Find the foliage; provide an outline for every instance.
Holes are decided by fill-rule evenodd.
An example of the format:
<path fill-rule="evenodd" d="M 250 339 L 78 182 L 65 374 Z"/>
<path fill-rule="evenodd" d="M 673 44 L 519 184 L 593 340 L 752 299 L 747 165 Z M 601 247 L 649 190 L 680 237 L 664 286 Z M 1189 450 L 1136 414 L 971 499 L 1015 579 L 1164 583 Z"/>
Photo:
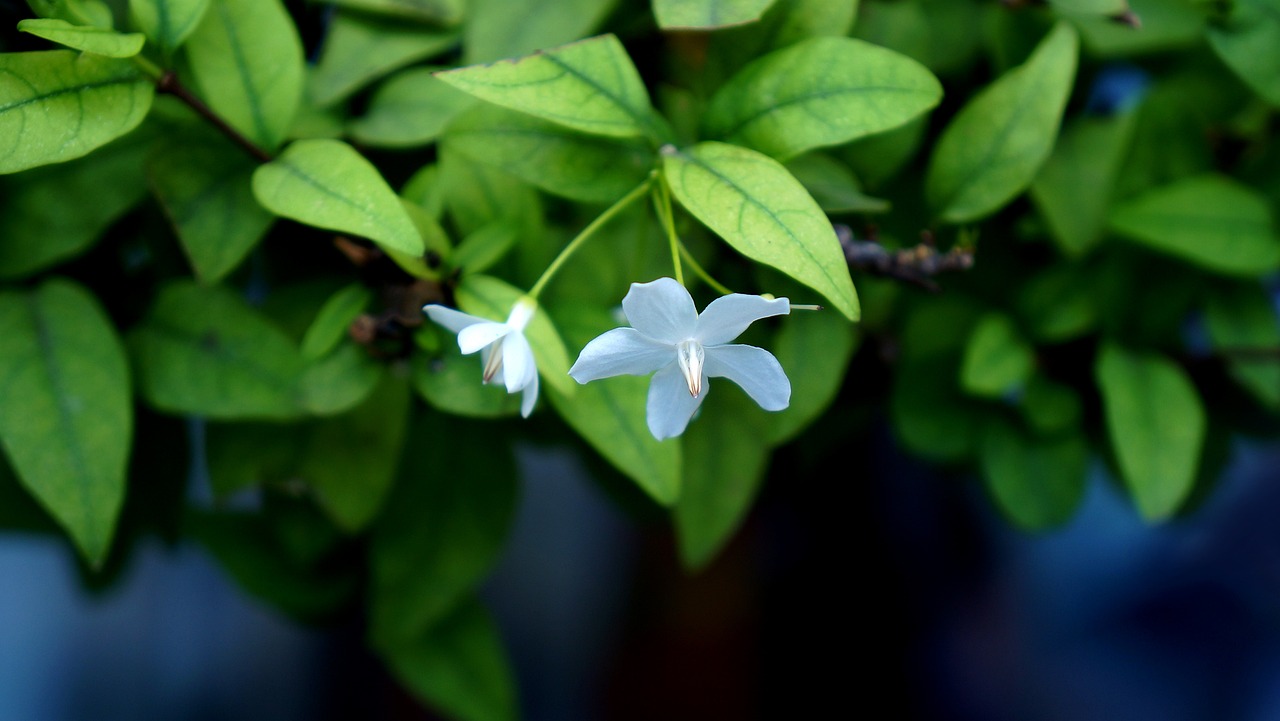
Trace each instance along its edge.
<path fill-rule="evenodd" d="M 668 518 L 691 570 L 710 562 L 742 523 L 766 477 L 788 482 L 776 451 L 794 443 L 831 458 L 883 414 L 902 446 L 926 460 L 981 477 L 994 503 L 1020 528 L 1048 529 L 1072 518 L 1093 461 L 1104 463 L 1149 521 L 1172 519 L 1210 491 L 1218 467 L 1209 436 L 1280 434 L 1279 232 L 1280 4 L 1277 0 L 862 0 L 315 0 L 35 0 L 0 15 L 0 436 L 0 524 L 10 529 L 65 532 L 95 578 L 116 566 L 139 533 L 177 529 L 205 546 L 246 589 L 299 618 L 317 622 L 366 611 L 369 641 L 411 693 L 458 719 L 514 718 L 518 699 L 497 633 L 474 589 L 500 554 L 518 495 L 517 446 L 535 442 L 598 455 L 600 481 L 629 480 Z M 669 275 L 689 289 L 699 308 L 734 291 L 789 299 L 791 314 L 756 322 L 742 339 L 772 352 L 788 377 L 789 407 L 771 414 L 723 380 L 681 437 L 657 440 L 645 423 L 659 399 L 643 376 L 574 383 L 567 372 L 583 346 L 614 327 L 627 289 Z M 666 343 L 666 372 L 696 395 L 706 379 L 701 344 Z M 216 498 L 213 507 L 188 506 L 181 442 L 189 432 Z M 975 262 L 962 273 L 932 262 L 938 245 Z M 428 304 L 460 312 L 454 328 L 427 321 Z M 258 512 L 231 511 L 236 494 L 254 494 Z M 534 407 L 523 421 L 518 390 Z"/>

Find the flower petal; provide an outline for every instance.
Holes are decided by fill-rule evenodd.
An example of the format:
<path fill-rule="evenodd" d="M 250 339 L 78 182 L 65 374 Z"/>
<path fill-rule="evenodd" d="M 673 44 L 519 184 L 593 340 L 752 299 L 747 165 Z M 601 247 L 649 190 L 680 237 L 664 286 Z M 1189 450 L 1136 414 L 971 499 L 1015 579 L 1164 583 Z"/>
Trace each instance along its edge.
<path fill-rule="evenodd" d="M 623 309 L 631 326 L 651 339 L 672 344 L 692 337 L 697 323 L 697 312 L 692 299 L 687 290 L 678 282 L 670 278 L 661 278 L 648 283 L 633 283 L 622 302 Z"/>
<path fill-rule="evenodd" d="M 505 324 L 491 321 L 482 321 L 465 327 L 458 332 L 458 341 L 460 349 L 463 354 L 469 354 L 474 353 L 491 344 L 495 341 L 511 333 L 511 328 Z"/>
<path fill-rule="evenodd" d="M 620 375 L 645 375 L 675 361 L 675 349 L 670 345 L 653 340 L 633 328 L 618 328 L 606 332 L 592 340 L 585 346 L 568 373 L 581 384 L 602 378 Z"/>
<path fill-rule="evenodd" d="M 766 350 L 748 345 L 724 345 L 705 348 L 705 370 L 709 377 L 725 377 L 737 384 L 757 403 L 766 410 L 777 411 L 785 409 L 789 404 L 791 389 L 789 380 L 776 358 Z"/>
<path fill-rule="evenodd" d="M 696 327 L 696 338 L 706 346 L 725 344 L 738 337 L 752 322 L 767 317 L 789 314 L 791 308 L 787 297 L 769 300 L 757 295 L 731 294 L 716 299 L 708 305 L 698 319 Z"/>
<path fill-rule="evenodd" d="M 505 385 L 509 393 L 514 393 L 526 387 L 536 375 L 536 363 L 529 344 L 521 332 L 512 332 L 504 337 L 502 346 L 504 377 Z"/>
<path fill-rule="evenodd" d="M 539 379 L 536 370 L 529 383 L 524 387 L 521 406 L 521 413 L 522 417 L 526 418 L 531 414 L 536 402 L 539 390 Z"/>
<path fill-rule="evenodd" d="M 437 304 L 425 305 L 423 310 L 431 320 L 456 334 L 466 327 L 479 323 L 492 322 L 487 319 L 481 318 L 464 313 L 460 311 Z"/>
<path fill-rule="evenodd" d="M 673 363 L 657 372 L 653 377 L 649 389 L 647 401 L 647 421 L 649 429 L 657 440 L 678 436 L 683 433 L 693 415 L 708 394 L 709 384 L 703 381 L 701 394 L 695 398 L 689 392 L 688 385 L 678 365 Z"/>

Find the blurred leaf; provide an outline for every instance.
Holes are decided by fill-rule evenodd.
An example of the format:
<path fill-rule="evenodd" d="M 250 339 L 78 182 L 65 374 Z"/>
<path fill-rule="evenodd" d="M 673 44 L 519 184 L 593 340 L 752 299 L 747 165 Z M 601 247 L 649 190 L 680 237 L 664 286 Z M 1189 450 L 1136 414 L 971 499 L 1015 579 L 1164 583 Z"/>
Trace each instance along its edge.
<path fill-rule="evenodd" d="M 450 127 L 447 136 L 449 146 L 469 157 L 511 173 L 549 192 L 583 202 L 611 202 L 623 196 L 643 180 L 653 163 L 654 154 L 648 144 L 638 139 L 619 139 L 585 135 L 563 126 L 520 113 L 486 105 L 465 114 Z"/>
<path fill-rule="evenodd" d="M 17 29 L 79 51 L 114 58 L 128 58 L 140 54 L 146 38 L 140 33 L 120 33 L 108 28 L 74 25 L 64 20 L 39 18 L 19 21 Z"/>
<path fill-rule="evenodd" d="M 868 0 L 862 3 L 854 35 L 859 38 L 904 54 L 917 60 L 937 74 L 962 73 L 971 63 L 980 45 L 983 14 L 975 0 Z"/>
<path fill-rule="evenodd" d="M 1049 0 L 1049 4 L 1057 10 L 1069 13 L 1099 14 L 1113 17 L 1120 14 L 1129 9 L 1128 0 Z"/>
<path fill-rule="evenodd" d="M 1275 232 L 1271 210 L 1266 199 L 1253 189 L 1225 176 L 1210 174 L 1186 179 L 1171 185 L 1160 187 L 1122 204 L 1112 212 L 1110 222 L 1114 230 L 1153 249 L 1177 256 L 1212 271 L 1245 276 L 1261 275 L 1280 267 L 1280 239 Z"/>
<path fill-rule="evenodd" d="M 1021 388 L 1031 376 L 1035 366 L 1034 350 L 1021 335 L 1011 318 L 1002 313 L 992 312 L 983 317 L 972 333 L 966 346 L 960 373 L 960 381 L 963 388 L 973 395 L 996 398 Z"/>
<path fill-rule="evenodd" d="M 447 413 L 478 418 L 493 418 L 513 415 L 519 412 L 521 395 L 507 393 L 505 387 L 498 384 L 483 384 L 481 363 L 478 355 L 463 356 L 454 339 L 450 337 L 442 342 L 437 350 L 431 354 L 414 356 L 411 367 L 412 379 L 415 390 L 432 406 Z"/>
<path fill-rule="evenodd" d="M 472 64 L 514 57 L 580 39 L 591 34 L 617 4 L 617 0 L 469 0 L 463 55 L 463 64 Z"/>
<path fill-rule="evenodd" d="M 519 234 L 518 228 L 509 220 L 498 220 L 475 231 L 462 240 L 450 258 L 450 265 L 461 272 L 466 273 L 482 272 L 502 258 L 517 242 Z"/>
<path fill-rule="evenodd" d="M 1021 409 L 1027 422 L 1035 432 L 1048 435 L 1060 434 L 1079 425 L 1082 415 L 1082 405 L 1078 395 L 1073 388 L 1049 379 L 1043 375 L 1037 373 L 1028 381 L 1021 399 Z"/>
<path fill-rule="evenodd" d="M 307 81 L 307 91 L 314 103 L 322 107 L 335 104 L 377 79 L 397 69 L 421 60 L 438 56 L 458 43 L 457 33 L 434 30 L 413 24 L 339 12 L 333 18 L 318 61 Z"/>
<path fill-rule="evenodd" d="M 703 29 L 707 30 L 743 24 L 758 20 L 765 11 L 773 4 L 775 0 L 653 0 L 653 11 L 660 29 Z"/>
<path fill-rule="evenodd" d="M 303 406 L 310 412 L 317 415 L 331 415 L 349 410 L 368 397 L 383 376 L 383 365 L 372 359 L 365 348 L 348 341 L 320 358 L 310 359 L 301 376 L 299 388 Z"/>
<path fill-rule="evenodd" d="M 1206 31 L 1209 43 L 1225 63 L 1235 71 L 1252 89 L 1273 106 L 1280 106 L 1280 3 L 1275 0 L 1238 0 L 1233 5 L 1231 15 L 1222 27 L 1211 27 Z"/>
<path fill-rule="evenodd" d="M 1035 340 L 1048 343 L 1059 343 L 1079 337 L 1093 330 L 1097 325 L 1100 311 L 1094 281 L 1088 270 L 1072 264 L 1059 264 L 1048 268 L 1030 279 L 1018 294 L 1016 307 L 1026 327 Z"/>
<path fill-rule="evenodd" d="M 381 85 L 374 93 L 364 115 L 349 124 L 351 136 L 359 143 L 373 147 L 406 148 L 424 145 L 437 139 L 457 116 L 475 103 L 474 99 L 434 77 L 431 68 L 413 68 L 397 74 Z"/>
<path fill-rule="evenodd" d="M 510 220 L 518 227 L 526 243 L 542 235 L 542 210 L 537 192 L 529 185 L 510 174 L 496 168 L 473 161 L 445 144 L 441 149 L 436 187 L 459 235 L 465 237 L 499 220 Z"/>
<path fill-rule="evenodd" d="M 93 566 L 100 566 L 108 553 L 124 498 L 126 466 L 131 446 L 133 419 L 128 361 L 112 324 L 95 298 L 81 287 L 67 280 L 53 279 L 28 292 L 7 291 L 0 294 L 0 377 L 0 442 L 21 483 L 66 530 L 85 559 Z"/>
<path fill-rule="evenodd" d="M 423 241 L 398 198 L 374 166 L 350 146 L 334 139 L 295 140 L 278 158 L 258 168 L 253 174 L 253 191 L 260 203 L 275 214 L 319 227 L 367 238 L 390 250 L 412 255 L 421 255 L 424 251 Z"/>
<path fill-rule="evenodd" d="M 1083 498 L 1089 458 L 1087 445 L 1081 436 L 1074 435 L 1053 439 L 1040 439 L 1027 436 L 1005 420 L 996 420 L 985 425 L 981 446 L 981 468 L 989 491 L 1005 514 L 1019 526 L 1033 530 L 1042 530 L 1063 524 L 1073 516 Z"/>
<path fill-rule="evenodd" d="M 820 415 L 833 402 L 843 383 L 849 362 L 857 345 L 857 335 L 853 326 L 841 316 L 824 310 L 817 312 L 794 311 L 782 321 L 781 328 L 770 347 L 790 379 L 792 390 L 789 408 L 770 415 L 766 434 L 770 443 L 776 445 L 793 439 Z"/>
<path fill-rule="evenodd" d="M 890 205 L 888 201 L 864 194 L 858 181 L 848 167 L 831 157 L 820 153 L 811 153 L 787 161 L 786 168 L 807 190 L 823 211 L 830 213 L 858 212 L 863 213 L 877 213 L 889 211 Z"/>
<path fill-rule="evenodd" d="M 1280 410 L 1280 318 L 1272 301 L 1263 289 L 1254 284 L 1241 284 L 1218 290 L 1209 295 L 1205 309 L 1205 320 L 1209 335 L 1215 348 L 1225 360 L 1233 377 L 1256 395 L 1263 404 L 1273 409 Z"/>
<path fill-rule="evenodd" d="M 93 55 L 85 55 L 69 50 L 0 54 L 0 174 L 11 173 L 46 164 L 64 162 L 82 156 L 135 128 L 146 115 L 154 95 L 154 84 L 129 61 Z"/>
<path fill-rule="evenodd" d="M 1072 18 L 1090 52 L 1103 57 L 1124 56 L 1167 51 L 1191 47 L 1200 41 L 1204 23 L 1204 13 L 1193 0 L 1129 0 L 1130 9 L 1141 20 L 1141 28 L 1134 28 L 1105 17 L 1079 16 Z"/>
<path fill-rule="evenodd" d="M 1143 517 L 1149 521 L 1163 520 L 1177 511 L 1191 490 L 1199 463 L 1206 430 L 1205 410 L 1194 385 L 1179 366 L 1159 355 L 1133 352 L 1108 344 L 1101 347 L 1095 367 L 1095 374 L 1102 397 L 1107 429 L 1125 480 Z"/>
<path fill-rule="evenodd" d="M 110 29 L 113 23 L 112 9 L 100 0 L 26 0 L 29 7 L 41 17 L 61 19 L 79 25 L 87 25 Z"/>
<path fill-rule="evenodd" d="M 545 309 L 538 309 L 523 332 L 531 346 L 541 378 L 561 394 L 572 398 L 576 390 L 576 384 L 568 374 L 570 363 L 564 343 Z M 455 292 L 459 308 L 473 315 L 504 322 L 517 302 L 525 296 L 524 292 L 495 277 L 474 274 L 465 276 Z"/>
<path fill-rule="evenodd" d="M 955 380 L 955 368 L 951 361 L 930 360 L 902 365 L 894 376 L 889 405 L 890 415 L 897 438 L 907 450 L 934 461 L 952 463 L 962 461 L 976 455 L 982 410 L 960 393 Z"/>
<path fill-rule="evenodd" d="M 829 220 L 804 188 L 778 162 L 754 151 L 723 143 L 703 142 L 685 151 L 664 154 L 664 177 L 672 193 L 682 206 L 742 254 L 777 269 L 824 295 L 847 319 L 856 320 L 859 315 L 858 301 L 843 253 Z"/>
<path fill-rule="evenodd" d="M 935 147 L 926 179 L 926 189 L 930 203 L 941 220 L 952 223 L 962 223 L 978 219 L 1000 208 L 1029 185 L 1053 148 L 1062 115 L 1075 75 L 1078 40 L 1069 26 L 1059 22 L 1025 63 L 1004 75 L 968 101 L 943 132 Z"/>
<path fill-rule="evenodd" d="M 306 425 L 267 422 L 233 423 L 207 422 L 205 426 L 205 441 L 207 465 L 212 489 L 216 498 L 224 498 L 244 489 L 264 485 L 278 485 L 292 477 L 300 464 L 306 448 Z"/>
<path fill-rule="evenodd" d="M 520 58 L 487 65 L 475 65 L 438 73 L 436 77 L 465 92 L 492 103 L 548 120 L 585 133 L 614 137 L 649 136 L 656 139 L 662 135 L 642 80 L 626 51 L 614 35 L 607 34 L 553 48 Z"/>
<path fill-rule="evenodd" d="M 232 292 L 218 287 L 202 287 L 188 281 L 176 281 L 162 288 L 146 319 L 130 333 L 128 341 L 137 372 L 140 394 L 152 405 L 165 412 L 203 415 L 213 419 L 294 418 L 301 412 L 297 381 L 303 368 L 300 353 L 290 340 L 276 327 Z"/>
<path fill-rule="evenodd" d="M 456 25 L 462 18 L 468 0 L 322 0 L 328 3 L 357 10 L 399 18 L 445 25 Z"/>
<path fill-rule="evenodd" d="M 390 669 L 412 694 L 424 702 L 440 708 L 458 721 L 514 721 L 517 717 L 514 681 L 497 631 L 483 606 L 473 600 L 462 605 L 422 636 L 381 651 Z"/>
<path fill-rule="evenodd" d="M 130 15 L 137 27 L 165 54 L 170 54 L 183 44 L 203 18 L 210 4 L 210 0 L 129 0 Z"/>
<path fill-rule="evenodd" d="M 256 164 L 247 155 L 220 142 L 202 142 L 197 138 L 179 136 L 162 140 L 150 155 L 147 165 L 148 182 L 173 226 L 196 275 L 204 284 L 216 283 L 237 267 L 265 235 L 275 218 L 263 209 L 253 197 L 251 180 Z"/>
<path fill-rule="evenodd" d="M 941 86 L 929 71 L 909 58 L 865 42 L 848 38 L 823 37 L 805 40 L 752 62 L 722 87 L 711 100 L 703 123 L 707 135 L 758 150 L 782 161 L 820 146 L 835 145 L 898 127 L 936 106 L 942 95 Z"/>
<path fill-rule="evenodd" d="M 354 283 L 344 287 L 332 295 L 318 311 L 313 322 L 308 328 L 302 342 L 301 350 L 303 358 L 310 361 L 324 356 L 336 347 L 347 334 L 349 326 L 365 309 L 373 298 L 373 293 L 365 285 Z"/>
<path fill-rule="evenodd" d="M 856 176 L 870 187 L 876 187 L 898 174 L 917 153 L 928 129 L 928 117 L 922 116 L 896 129 L 860 139 L 836 151 L 841 158 L 848 162 Z"/>
<path fill-rule="evenodd" d="M 788 46 L 808 38 L 824 36 L 847 36 L 852 28 L 859 4 L 857 0 L 850 2 L 830 2 L 826 0 L 775 0 L 759 21 L 717 31 L 709 35 L 707 63 L 711 66 L 719 63 L 719 75 L 726 76 L 732 74 L 752 60 L 766 54 L 770 51 Z"/>

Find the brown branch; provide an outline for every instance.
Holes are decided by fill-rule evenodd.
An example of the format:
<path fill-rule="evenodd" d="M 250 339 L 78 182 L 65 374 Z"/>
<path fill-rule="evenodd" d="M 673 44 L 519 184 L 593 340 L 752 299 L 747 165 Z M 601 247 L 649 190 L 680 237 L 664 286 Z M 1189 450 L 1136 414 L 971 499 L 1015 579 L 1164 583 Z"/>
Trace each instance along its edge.
<path fill-rule="evenodd" d="M 835 224 L 835 229 L 846 260 L 850 267 L 877 275 L 912 283 L 936 293 L 939 288 L 933 277 L 942 273 L 969 270 L 974 264 L 974 255 L 972 248 L 958 247 L 941 254 L 930 241 L 912 247 L 899 249 L 888 249 L 873 240 L 855 240 L 852 230 L 847 225 Z"/>
<path fill-rule="evenodd" d="M 272 155 L 230 125 L 180 82 L 175 72 L 166 69 L 156 83 L 157 91 L 169 94 L 179 99 L 231 140 L 260 162 L 267 163 L 273 159 Z"/>

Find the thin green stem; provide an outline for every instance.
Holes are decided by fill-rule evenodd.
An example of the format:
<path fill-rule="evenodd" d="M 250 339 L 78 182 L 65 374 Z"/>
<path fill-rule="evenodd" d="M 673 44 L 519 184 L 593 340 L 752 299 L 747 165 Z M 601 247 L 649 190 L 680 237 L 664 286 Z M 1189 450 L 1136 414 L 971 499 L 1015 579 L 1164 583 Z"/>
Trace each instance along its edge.
<path fill-rule="evenodd" d="M 648 178 L 596 218 L 573 239 L 565 247 L 546 269 L 528 293 L 529 298 L 536 300 L 546 285 L 568 259 L 601 228 L 627 207 L 648 192 L 653 182 L 652 173 Z"/>
<path fill-rule="evenodd" d="M 680 252 L 683 258 L 689 265 L 696 275 L 719 293 L 723 295 L 728 295 L 734 292 L 717 281 L 699 264 L 687 248 L 682 242 L 679 247 Z"/>
<path fill-rule="evenodd" d="M 155 82 L 159 83 L 164 75 L 164 70 L 154 62 L 140 55 L 136 55 L 131 58 L 133 62 L 140 70 L 151 78 Z"/>
<path fill-rule="evenodd" d="M 679 249 L 681 244 L 675 230 L 670 194 L 664 179 L 657 184 L 653 198 L 655 209 L 668 239 L 672 258 L 675 280 L 683 286 L 684 282 Z"/>

